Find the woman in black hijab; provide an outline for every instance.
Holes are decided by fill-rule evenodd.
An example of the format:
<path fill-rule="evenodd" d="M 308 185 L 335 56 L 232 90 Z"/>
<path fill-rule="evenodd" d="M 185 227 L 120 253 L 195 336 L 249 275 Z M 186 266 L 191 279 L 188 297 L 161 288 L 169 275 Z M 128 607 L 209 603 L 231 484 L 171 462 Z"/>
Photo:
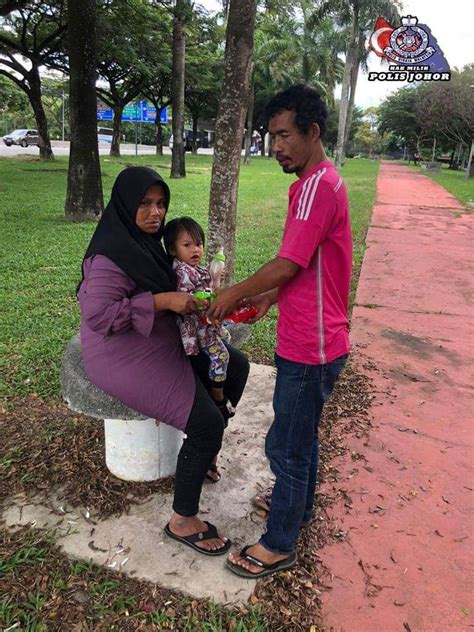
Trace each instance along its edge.
<path fill-rule="evenodd" d="M 164 530 L 169 536 L 207 555 L 221 555 L 229 549 L 230 540 L 219 536 L 215 527 L 197 517 L 202 484 L 213 458 L 220 450 L 224 426 L 223 418 L 206 389 L 207 372 L 193 369 L 184 352 L 176 322 L 176 313 L 183 314 L 197 308 L 196 299 L 185 293 L 177 292 L 172 267 L 161 243 L 170 197 L 169 187 L 155 171 L 144 167 L 130 167 L 121 172 L 114 183 L 110 202 L 107 206 L 88 247 L 83 262 L 83 276 L 78 293 L 81 310 L 81 342 L 85 370 L 93 383 L 134 410 L 173 426 L 187 434 L 178 457 L 172 518 Z M 249 367 L 244 355 L 230 347 L 230 358 L 227 396 L 234 406 L 238 403 L 246 383 Z"/>
<path fill-rule="evenodd" d="M 161 186 L 164 196 L 164 215 L 168 209 L 170 200 L 169 187 L 157 173 L 147 167 L 129 167 L 120 173 L 114 184 L 110 200 L 98 225 L 85 254 L 84 259 L 99 254 L 106 256 L 115 263 L 144 290 L 149 290 L 154 293 L 176 290 L 176 284 L 170 261 L 161 243 L 165 225 L 164 216 L 156 233 L 148 234 L 136 225 L 136 215 L 144 193 L 153 185 Z"/>

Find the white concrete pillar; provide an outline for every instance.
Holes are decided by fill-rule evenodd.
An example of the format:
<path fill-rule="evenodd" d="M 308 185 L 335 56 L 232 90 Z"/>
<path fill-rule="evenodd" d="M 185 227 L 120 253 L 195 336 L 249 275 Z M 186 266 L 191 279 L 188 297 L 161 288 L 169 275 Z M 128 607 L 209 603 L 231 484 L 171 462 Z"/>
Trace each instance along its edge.
<path fill-rule="evenodd" d="M 158 427 L 153 418 L 142 420 L 124 420 L 104 419 L 106 462 L 108 469 L 116 476 L 121 479 L 131 481 L 151 481 L 169 476 L 175 473 L 177 456 L 183 442 L 184 434 L 180 431 L 161 422 Z"/>

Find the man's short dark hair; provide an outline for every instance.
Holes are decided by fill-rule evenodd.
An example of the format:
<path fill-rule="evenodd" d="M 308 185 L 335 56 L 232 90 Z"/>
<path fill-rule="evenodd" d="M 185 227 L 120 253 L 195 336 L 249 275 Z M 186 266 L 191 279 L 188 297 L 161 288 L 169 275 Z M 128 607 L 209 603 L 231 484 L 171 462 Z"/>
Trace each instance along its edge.
<path fill-rule="evenodd" d="M 285 110 L 294 112 L 295 116 L 295 125 L 302 134 L 306 135 L 313 123 L 317 123 L 320 129 L 320 136 L 323 140 L 326 131 L 327 111 L 325 104 L 316 90 L 304 84 L 297 84 L 275 95 L 267 104 L 265 108 L 265 120 L 267 129 L 271 118 Z"/>

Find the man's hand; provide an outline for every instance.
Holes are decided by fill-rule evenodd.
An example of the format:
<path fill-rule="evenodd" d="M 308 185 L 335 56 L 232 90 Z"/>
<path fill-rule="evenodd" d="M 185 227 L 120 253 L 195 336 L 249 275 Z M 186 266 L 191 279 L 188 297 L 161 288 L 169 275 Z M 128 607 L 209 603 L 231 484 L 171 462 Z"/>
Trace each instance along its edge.
<path fill-rule="evenodd" d="M 268 292 L 252 297 L 245 302 L 245 304 L 250 305 L 256 307 L 258 311 L 257 315 L 253 318 L 246 321 L 249 324 L 253 324 L 265 316 L 270 308 L 275 302 L 273 296 L 271 292 Z"/>
<path fill-rule="evenodd" d="M 292 261 L 281 257 L 276 257 L 261 268 L 254 274 L 245 280 L 231 287 L 222 289 L 217 295 L 216 299 L 206 312 L 206 316 L 211 320 L 221 320 L 241 306 L 242 300 L 246 297 L 259 295 L 265 292 L 272 291 L 279 287 L 282 283 L 286 282 L 294 276 L 301 267 Z"/>
<path fill-rule="evenodd" d="M 211 322 L 223 320 L 226 316 L 236 310 L 240 305 L 240 300 L 236 297 L 232 287 L 220 289 L 217 293 L 217 296 L 207 310 L 205 315 Z"/>

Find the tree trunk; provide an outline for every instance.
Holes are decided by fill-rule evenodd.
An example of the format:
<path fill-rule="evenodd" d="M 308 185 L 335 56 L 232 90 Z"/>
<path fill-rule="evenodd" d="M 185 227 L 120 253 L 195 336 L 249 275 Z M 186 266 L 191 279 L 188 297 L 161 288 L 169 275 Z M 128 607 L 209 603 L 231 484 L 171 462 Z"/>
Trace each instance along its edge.
<path fill-rule="evenodd" d="M 357 54 L 356 60 L 352 68 L 350 79 L 350 93 L 344 137 L 343 155 L 345 155 L 347 148 L 352 122 L 354 104 L 357 84 L 358 77 L 363 49 L 365 42 L 363 35 L 359 35 Z"/>
<path fill-rule="evenodd" d="M 468 161 L 468 165 L 467 163 L 465 178 L 466 180 L 474 177 L 474 158 L 473 160 L 474 152 L 474 139 L 471 143 L 471 146 Z"/>
<path fill-rule="evenodd" d="M 198 151 L 198 116 L 194 114 L 192 116 L 192 132 L 193 136 L 192 149 L 192 154 L 197 155 Z"/>
<path fill-rule="evenodd" d="M 265 157 L 265 138 L 267 131 L 264 127 L 260 127 L 258 131 L 259 131 L 261 137 L 260 154 L 263 157 Z"/>
<path fill-rule="evenodd" d="M 96 77 L 95 27 L 96 13 L 96 0 L 69 0 L 68 5 L 69 18 L 68 41 L 70 64 L 69 95 L 70 127 L 71 136 L 67 191 L 65 206 L 65 214 L 68 219 L 78 221 L 97 218 L 103 212 L 103 198 L 97 134 L 97 104 L 95 83 Z"/>
<path fill-rule="evenodd" d="M 176 0 L 173 25 L 172 95 L 172 115 L 173 141 L 172 154 L 171 177 L 176 178 L 185 177 L 185 148 L 183 140 L 184 132 L 184 104 L 185 82 L 185 53 L 184 12 L 186 0 Z"/>
<path fill-rule="evenodd" d="M 48 127 L 48 123 L 42 102 L 41 87 L 41 81 L 38 68 L 35 64 L 30 71 L 28 77 L 30 89 L 27 93 L 34 113 L 39 139 L 40 158 L 46 160 L 54 160 L 54 155 L 51 146 Z"/>
<path fill-rule="evenodd" d="M 309 84 L 310 80 L 310 66 L 308 52 L 308 42 L 310 35 L 306 17 L 304 9 L 303 12 L 303 43 L 304 49 L 302 59 L 302 68 L 303 84 Z"/>
<path fill-rule="evenodd" d="M 341 93 L 336 150 L 335 163 L 337 168 L 341 168 L 344 157 L 344 138 L 346 126 L 349 100 L 349 92 L 351 75 L 352 69 L 356 59 L 358 40 L 358 13 L 354 12 L 352 28 L 347 50 Z"/>
<path fill-rule="evenodd" d="M 254 81 L 252 80 L 250 88 L 249 100 L 248 105 L 247 118 L 245 138 L 245 150 L 244 165 L 251 165 L 251 150 L 253 127 L 253 116 L 255 96 Z"/>
<path fill-rule="evenodd" d="M 156 129 L 156 156 L 163 156 L 163 130 L 161 120 L 161 113 L 163 108 L 156 108 L 156 117 L 155 121 Z"/>
<path fill-rule="evenodd" d="M 455 168 L 454 167 L 455 153 L 455 149 L 453 149 L 451 153 L 451 155 L 449 164 L 448 168 L 451 169 Z"/>
<path fill-rule="evenodd" d="M 232 282 L 234 278 L 236 213 L 240 161 L 245 117 L 248 104 L 257 0 L 230 0 L 229 13 L 226 31 L 226 43 L 224 65 L 224 79 L 215 128 L 216 138 L 212 171 L 209 214 L 208 253 L 214 253 L 223 245 L 226 256 L 226 282 Z"/>
<path fill-rule="evenodd" d="M 113 109 L 113 133 L 111 146 L 110 151 L 110 156 L 120 157 L 121 155 L 120 151 L 121 133 L 121 121 L 123 110 L 123 105 L 114 105 L 112 109 Z"/>

